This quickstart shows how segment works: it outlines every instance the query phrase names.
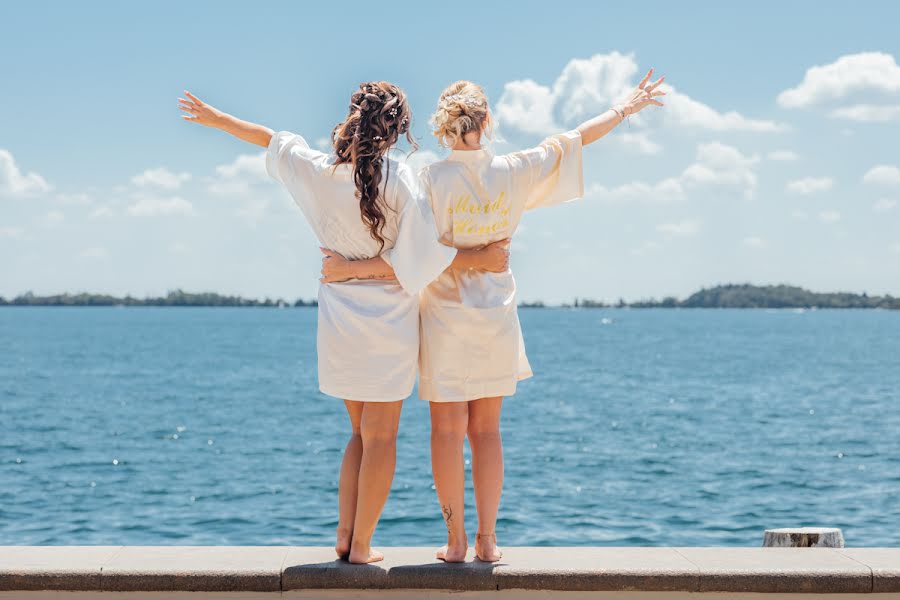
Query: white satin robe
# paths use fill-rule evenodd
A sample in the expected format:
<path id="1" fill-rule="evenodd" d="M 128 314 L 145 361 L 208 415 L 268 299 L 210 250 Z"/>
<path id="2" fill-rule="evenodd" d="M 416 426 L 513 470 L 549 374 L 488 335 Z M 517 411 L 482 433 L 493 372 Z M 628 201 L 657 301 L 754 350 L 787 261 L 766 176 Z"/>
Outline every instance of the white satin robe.
<path id="1" fill-rule="evenodd" d="M 511 271 L 496 273 L 451 270 L 443 273 L 421 292 L 420 399 L 438 402 L 457 402 L 497 396 L 509 396 L 515 393 L 517 382 L 533 375 L 526 354 L 517 312 L 516 285 Z M 524 211 L 576 199 L 583 195 L 582 148 L 581 136 L 576 130 L 550 137 L 535 148 L 496 157 L 489 150 L 453 151 L 448 158 L 424 168 L 420 174 L 421 185 L 431 204 L 442 243 L 462 249 L 475 248 L 513 236 Z"/>
<path id="2" fill-rule="evenodd" d="M 317 344 L 319 388 L 325 394 L 344 399 L 362 401 L 396 401 L 410 396 L 415 381 L 419 344 L 419 291 L 450 265 L 456 253 L 454 249 L 438 242 L 430 206 L 420 193 L 414 171 L 405 164 L 386 158 L 382 186 L 387 179 L 384 237 L 386 243 L 381 256 L 392 265 L 399 283 L 373 280 L 323 284 L 319 286 Z M 280 131 L 273 136 L 266 152 L 266 167 L 269 174 L 285 186 L 305 216 L 322 246 L 329 248 L 352 260 L 379 256 L 379 245 L 371 236 L 361 217 L 351 165 L 343 164 L 335 167 L 336 157 L 311 148 L 300 135 Z"/>

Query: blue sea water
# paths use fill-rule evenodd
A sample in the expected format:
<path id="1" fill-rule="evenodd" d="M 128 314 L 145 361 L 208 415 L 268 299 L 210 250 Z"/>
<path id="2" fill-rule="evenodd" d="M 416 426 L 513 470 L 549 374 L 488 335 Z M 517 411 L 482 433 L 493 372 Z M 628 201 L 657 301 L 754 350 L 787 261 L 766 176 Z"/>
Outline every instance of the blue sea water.
<path id="1" fill-rule="evenodd" d="M 599 310 L 529 309 L 520 311 L 535 378 L 521 384 L 518 394 L 505 402 L 503 424 L 507 477 L 497 531 L 502 545 L 760 545 L 764 528 L 807 525 L 841 526 L 848 545 L 900 546 L 900 313 L 872 311 Z M 0 321 L 0 544 L 330 544 L 336 521 L 336 477 L 348 429 L 342 402 L 317 393 L 315 371 L 315 309 L 137 308 L 1 308 Z M 430 476 L 427 405 L 413 397 L 404 405 L 394 486 L 374 542 L 383 545 L 438 545 L 444 530 Z M 468 531 L 475 531 L 471 486 L 467 491 Z"/>

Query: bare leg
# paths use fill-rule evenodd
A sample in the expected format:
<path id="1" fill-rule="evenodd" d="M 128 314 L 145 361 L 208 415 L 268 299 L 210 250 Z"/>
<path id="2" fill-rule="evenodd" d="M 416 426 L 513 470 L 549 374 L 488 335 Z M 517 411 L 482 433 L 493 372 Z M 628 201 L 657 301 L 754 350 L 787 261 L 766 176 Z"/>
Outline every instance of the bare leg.
<path id="1" fill-rule="evenodd" d="M 433 476 L 438 497 L 448 533 L 448 543 L 436 553 L 437 558 L 450 562 L 461 562 L 465 560 L 467 549 L 467 541 L 464 519 L 464 486 L 465 480 L 463 448 L 468 420 L 468 402 L 441 403 L 430 402 L 431 420 L 431 447 Z"/>
<path id="2" fill-rule="evenodd" d="M 337 528 L 335 550 L 340 558 L 346 559 L 350 551 L 354 523 L 356 511 L 359 472 L 362 455 L 362 441 L 360 433 L 360 425 L 362 416 L 363 402 L 345 400 L 345 405 L 347 409 L 351 424 L 351 436 L 346 446 L 341 467 L 339 483 L 339 522 Z"/>
<path id="3" fill-rule="evenodd" d="M 499 560 L 502 554 L 497 546 L 495 531 L 497 515 L 503 486 L 504 470 L 502 443 L 499 425 L 503 397 L 481 398 L 469 403 L 468 435 L 472 453 L 472 470 L 478 520 L 478 528 L 476 536 L 476 556 L 483 561 L 493 562 Z"/>
<path id="4" fill-rule="evenodd" d="M 390 491 L 396 463 L 396 439 L 402 405 L 402 401 L 394 402 L 364 402 L 360 427 L 362 443 L 362 455 L 359 472 L 356 510 L 349 561 L 353 563 L 367 563 L 374 562 L 384 559 L 382 554 L 371 549 L 371 539 Z"/>

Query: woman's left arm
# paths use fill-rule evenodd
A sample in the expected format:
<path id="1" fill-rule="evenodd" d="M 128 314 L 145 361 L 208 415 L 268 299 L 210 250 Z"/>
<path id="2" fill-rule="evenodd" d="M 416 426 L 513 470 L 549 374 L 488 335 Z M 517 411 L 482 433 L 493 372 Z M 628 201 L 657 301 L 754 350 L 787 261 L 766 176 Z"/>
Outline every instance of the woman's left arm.
<path id="1" fill-rule="evenodd" d="M 654 69 L 650 69 L 626 101 L 587 121 L 578 126 L 577 129 L 581 135 L 583 146 L 595 142 L 610 132 L 628 116 L 638 112 L 649 105 L 663 106 L 663 103 L 654 98 L 665 95 L 665 92 L 656 90 L 666 77 L 661 77 L 653 83 L 648 83 Z"/>
<path id="2" fill-rule="evenodd" d="M 224 131 L 244 141 L 258 146 L 267 147 L 274 133 L 271 129 L 264 126 L 239 119 L 212 106 L 205 103 L 189 92 L 184 91 L 188 99 L 179 98 L 179 108 L 186 113 L 183 118 L 188 121 Z"/>

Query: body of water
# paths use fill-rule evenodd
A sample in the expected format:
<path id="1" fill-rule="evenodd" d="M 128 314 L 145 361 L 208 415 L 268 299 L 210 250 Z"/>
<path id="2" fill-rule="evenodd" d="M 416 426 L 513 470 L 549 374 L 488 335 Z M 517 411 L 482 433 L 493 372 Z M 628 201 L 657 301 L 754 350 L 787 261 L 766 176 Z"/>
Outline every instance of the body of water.
<path id="1" fill-rule="evenodd" d="M 848 546 L 900 544 L 900 313 L 879 311 L 603 310 L 529 309 L 520 313 L 535 377 L 521 384 L 517 395 L 504 403 L 503 431 L 506 456 L 506 483 L 497 531 L 501 545 L 760 545 L 764 528 L 807 525 L 843 527 Z M 0 308 L 0 544 L 141 544 L 328 545 L 335 527 L 337 473 L 349 429 L 342 402 L 316 392 L 315 309 L 129 308 L 27 308 Z M 375 539 L 379 545 L 440 545 L 446 535 L 430 475 L 428 410 L 415 396 L 404 405 L 394 486 Z M 470 480 L 466 504 L 470 535 L 476 526 Z"/>

